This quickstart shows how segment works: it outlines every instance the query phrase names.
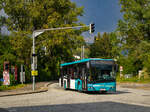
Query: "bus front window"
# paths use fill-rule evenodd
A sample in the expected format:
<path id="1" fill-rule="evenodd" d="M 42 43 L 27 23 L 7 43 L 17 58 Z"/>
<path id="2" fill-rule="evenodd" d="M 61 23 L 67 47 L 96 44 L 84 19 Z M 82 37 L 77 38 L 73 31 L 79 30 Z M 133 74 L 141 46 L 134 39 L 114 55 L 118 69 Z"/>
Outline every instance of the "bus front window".
<path id="1" fill-rule="evenodd" d="M 91 69 L 91 73 L 89 77 L 90 77 L 89 80 L 91 81 L 95 81 L 98 82 L 96 81 L 106 82 L 111 81 L 115 81 L 115 77 L 114 68 L 112 65 L 100 65 L 98 66 L 92 66 Z"/>

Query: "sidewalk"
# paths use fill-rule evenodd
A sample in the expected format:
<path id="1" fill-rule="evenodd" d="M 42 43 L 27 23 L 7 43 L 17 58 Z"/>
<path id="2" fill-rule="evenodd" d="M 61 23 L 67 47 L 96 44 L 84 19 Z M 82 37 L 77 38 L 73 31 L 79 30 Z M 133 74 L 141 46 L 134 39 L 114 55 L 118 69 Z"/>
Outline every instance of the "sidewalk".
<path id="1" fill-rule="evenodd" d="M 48 85 L 52 84 L 54 82 L 40 82 L 36 83 L 35 87 L 35 91 L 32 90 L 32 84 L 27 84 L 25 87 L 12 90 L 0 91 L 0 97 L 9 96 L 21 95 L 26 94 L 30 94 L 44 92 L 48 91 Z"/>
<path id="2" fill-rule="evenodd" d="M 117 83 L 117 85 L 121 86 L 119 87 L 127 88 L 140 89 L 146 90 L 150 90 L 150 83 L 145 84 L 135 83 Z"/>

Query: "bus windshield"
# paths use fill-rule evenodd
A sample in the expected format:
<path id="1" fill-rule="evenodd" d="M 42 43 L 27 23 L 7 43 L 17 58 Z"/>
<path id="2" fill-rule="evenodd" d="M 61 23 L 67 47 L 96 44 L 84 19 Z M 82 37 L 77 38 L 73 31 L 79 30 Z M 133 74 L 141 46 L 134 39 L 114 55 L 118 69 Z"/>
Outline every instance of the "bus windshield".
<path id="1" fill-rule="evenodd" d="M 112 60 L 111 62 L 109 61 L 110 62 L 106 61 L 108 62 L 104 61 L 106 62 L 99 61 L 97 62 L 96 60 L 95 62 L 91 62 L 91 72 L 89 78 L 88 76 L 89 81 L 100 82 L 106 82 L 115 81 L 115 76 L 114 65 L 115 65 Z"/>

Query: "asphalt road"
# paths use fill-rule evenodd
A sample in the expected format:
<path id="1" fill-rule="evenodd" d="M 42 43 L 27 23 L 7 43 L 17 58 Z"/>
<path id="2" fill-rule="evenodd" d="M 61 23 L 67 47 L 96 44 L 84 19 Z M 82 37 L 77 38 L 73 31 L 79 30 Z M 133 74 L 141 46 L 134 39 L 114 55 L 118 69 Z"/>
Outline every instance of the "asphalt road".
<path id="1" fill-rule="evenodd" d="M 4 97 L 0 97 L 0 112 L 150 112 L 150 90 L 142 90 L 138 89 L 124 88 L 118 87 L 116 93 L 98 94 L 100 93 L 83 93 L 75 91 L 69 90 L 65 90 L 58 88 L 58 84 L 56 83 L 51 85 L 50 84 L 48 92 L 42 93 L 32 94 L 26 95 L 12 96 Z"/>

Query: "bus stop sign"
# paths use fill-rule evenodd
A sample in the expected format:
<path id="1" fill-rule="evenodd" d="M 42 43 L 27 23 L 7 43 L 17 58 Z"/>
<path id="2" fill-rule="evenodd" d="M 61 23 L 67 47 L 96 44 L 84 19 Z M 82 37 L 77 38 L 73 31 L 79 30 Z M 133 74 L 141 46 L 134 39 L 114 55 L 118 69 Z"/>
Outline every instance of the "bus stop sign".
<path id="1" fill-rule="evenodd" d="M 36 70 L 32 70 L 31 72 L 32 76 L 37 76 L 38 75 L 38 71 Z"/>

